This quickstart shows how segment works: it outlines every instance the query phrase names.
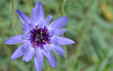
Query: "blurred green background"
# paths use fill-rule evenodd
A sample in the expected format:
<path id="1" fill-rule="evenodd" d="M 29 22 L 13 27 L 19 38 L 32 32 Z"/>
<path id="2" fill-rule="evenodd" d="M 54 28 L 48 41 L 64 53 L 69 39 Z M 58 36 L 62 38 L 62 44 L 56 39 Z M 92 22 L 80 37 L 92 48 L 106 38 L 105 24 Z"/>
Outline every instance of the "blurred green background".
<path id="1" fill-rule="evenodd" d="M 61 46 L 66 50 L 66 54 L 65 58 L 53 52 L 56 59 L 57 65 L 58 66 L 53 69 L 45 57 L 44 61 L 42 71 L 113 71 L 113 0 L 38 0 L 42 2 L 45 12 L 46 16 L 51 15 L 53 16 L 53 20 L 52 21 L 61 16 L 67 15 L 66 16 L 68 17 L 69 21 L 67 25 L 63 28 L 66 28 L 67 30 L 63 36 L 64 36 L 73 40 L 77 43 L 72 45 Z M 31 16 L 32 7 L 33 9 L 35 6 L 36 0 L 0 0 L 0 71 L 36 71 L 33 57 L 32 60 L 29 62 L 27 63 L 21 59 L 23 58 L 21 57 L 13 61 L 11 60 L 11 56 L 20 44 L 12 45 L 7 45 L 3 42 L 8 38 L 9 38 L 18 34 L 23 34 L 21 26 L 22 26 L 22 23 L 16 13 L 15 9 L 19 9 L 21 11 L 25 13 L 29 16 Z"/>

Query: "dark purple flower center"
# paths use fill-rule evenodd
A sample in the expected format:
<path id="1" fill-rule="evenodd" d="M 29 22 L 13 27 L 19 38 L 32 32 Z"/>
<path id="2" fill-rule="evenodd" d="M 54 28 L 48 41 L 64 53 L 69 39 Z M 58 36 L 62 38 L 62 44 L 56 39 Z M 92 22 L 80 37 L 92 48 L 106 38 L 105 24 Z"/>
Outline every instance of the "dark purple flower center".
<path id="1" fill-rule="evenodd" d="M 30 37 L 30 41 L 31 41 L 33 47 L 38 46 L 38 47 L 42 47 L 42 45 L 49 44 L 50 44 L 50 39 L 48 39 L 52 36 L 49 36 L 48 29 L 46 27 L 42 28 L 36 27 L 36 28 L 31 30 L 30 33 L 31 33 Z"/>

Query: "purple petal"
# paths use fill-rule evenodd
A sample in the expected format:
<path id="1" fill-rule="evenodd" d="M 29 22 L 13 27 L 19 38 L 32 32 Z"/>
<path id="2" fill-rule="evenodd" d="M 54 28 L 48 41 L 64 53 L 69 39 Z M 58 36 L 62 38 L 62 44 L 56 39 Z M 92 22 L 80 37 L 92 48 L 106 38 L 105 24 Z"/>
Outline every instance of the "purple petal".
<path id="1" fill-rule="evenodd" d="M 43 61 L 44 57 L 39 47 L 36 47 L 36 53 L 34 58 L 35 66 L 37 71 L 41 71 L 42 69 Z"/>
<path id="2" fill-rule="evenodd" d="M 58 29 L 56 30 L 55 31 L 55 35 L 58 36 L 63 34 L 66 30 L 67 29 Z"/>
<path id="3" fill-rule="evenodd" d="M 50 63 L 53 68 L 56 67 L 56 61 L 51 51 L 49 51 L 48 54 L 49 57 L 48 58 L 49 63 Z"/>
<path id="4" fill-rule="evenodd" d="M 55 30 L 48 30 L 49 36 L 53 36 L 55 34 Z"/>
<path id="5" fill-rule="evenodd" d="M 59 45 L 58 39 L 55 37 L 51 37 L 50 40 L 50 42 L 56 45 Z"/>
<path id="6" fill-rule="evenodd" d="M 45 15 L 43 7 L 41 3 L 42 2 L 37 1 L 36 4 L 35 8 L 33 8 L 31 16 L 31 18 L 34 24 L 38 24 L 40 20 L 44 20 L 45 19 Z"/>
<path id="7" fill-rule="evenodd" d="M 48 51 L 47 51 L 44 49 L 42 49 L 42 53 L 47 57 L 48 57 Z"/>
<path id="8" fill-rule="evenodd" d="M 52 44 L 50 47 L 53 51 L 62 56 L 65 57 L 65 51 L 62 47 L 58 46 L 56 46 Z"/>
<path id="9" fill-rule="evenodd" d="M 25 32 L 29 32 L 29 28 L 28 28 L 27 24 L 22 24 L 22 31 Z"/>
<path id="10" fill-rule="evenodd" d="M 23 23 L 27 24 L 31 23 L 31 21 L 30 17 L 29 17 L 25 14 L 22 12 L 18 10 L 16 10 L 17 13 L 19 17 Z"/>
<path id="11" fill-rule="evenodd" d="M 49 22 L 52 20 L 52 16 L 50 14 L 45 20 L 45 26 L 48 26 Z"/>
<path id="12" fill-rule="evenodd" d="M 31 24 L 28 24 L 29 29 L 31 30 L 35 28 L 35 25 L 33 23 L 29 23 Z"/>
<path id="13" fill-rule="evenodd" d="M 53 21 L 48 27 L 50 29 L 57 29 L 65 26 L 68 22 L 68 20 L 66 16 L 63 16 Z"/>
<path id="14" fill-rule="evenodd" d="M 46 57 L 53 68 L 56 67 L 56 61 L 51 51 L 47 52 L 44 50 L 42 51 L 43 53 Z"/>
<path id="15" fill-rule="evenodd" d="M 44 21 L 43 20 L 39 20 L 41 21 L 37 24 L 39 24 L 39 28 L 43 28 L 44 26 Z"/>
<path id="16" fill-rule="evenodd" d="M 22 40 L 22 35 L 17 35 L 15 36 L 14 36 L 10 38 L 5 41 L 5 44 L 14 44 L 23 43 L 27 41 L 23 39 Z"/>
<path id="17" fill-rule="evenodd" d="M 35 49 L 32 47 L 31 46 L 25 55 L 24 54 L 23 60 L 26 60 L 24 61 L 29 62 L 32 58 L 35 52 Z"/>
<path id="18" fill-rule="evenodd" d="M 33 24 L 38 24 L 39 20 L 36 15 L 38 15 L 38 10 L 34 8 L 32 10 L 31 17 Z"/>
<path id="19" fill-rule="evenodd" d="M 20 57 L 26 53 L 31 45 L 30 46 L 29 42 L 26 43 L 18 47 L 11 57 L 12 60 L 14 60 L 19 57 Z"/>
<path id="20" fill-rule="evenodd" d="M 58 36 L 60 37 L 55 37 L 59 40 L 57 40 L 60 46 L 61 45 L 67 45 L 76 43 L 72 40 L 68 38 L 62 37 Z"/>
<path id="21" fill-rule="evenodd" d="M 38 9 L 39 14 L 38 12 L 38 18 L 44 20 L 45 19 L 45 15 L 43 7 L 40 1 L 37 1 L 35 7 L 35 8 L 39 8 Z"/>
<path id="22" fill-rule="evenodd" d="M 24 33 L 22 37 L 24 39 L 30 39 L 30 33 L 28 32 L 29 33 Z"/>
<path id="23" fill-rule="evenodd" d="M 50 45 L 46 44 L 44 45 L 43 46 L 46 51 L 50 51 Z"/>

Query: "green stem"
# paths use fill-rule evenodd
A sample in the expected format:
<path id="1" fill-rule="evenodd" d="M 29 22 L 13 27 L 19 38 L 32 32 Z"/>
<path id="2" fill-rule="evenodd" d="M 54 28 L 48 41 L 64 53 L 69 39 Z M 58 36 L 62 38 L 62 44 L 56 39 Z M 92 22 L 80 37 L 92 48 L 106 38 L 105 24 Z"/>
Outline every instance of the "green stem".
<path id="1" fill-rule="evenodd" d="M 16 36 L 17 34 L 17 33 L 13 19 L 13 11 L 14 7 L 13 0 L 10 0 L 10 15 L 11 21 L 15 34 Z M 28 69 L 24 61 L 23 62 L 24 66 L 25 64 L 26 70 L 27 71 L 28 71 Z M 19 46 L 18 43 L 17 45 Z"/>
<path id="2" fill-rule="evenodd" d="M 64 45 L 63 47 L 66 53 L 65 55 L 65 59 L 66 69 L 68 71 L 68 67 L 67 58 L 67 47 Z M 62 12 L 65 17 L 65 11 L 64 7 L 65 7 L 66 0 L 63 0 L 62 8 Z M 64 33 L 62 36 L 64 37 Z"/>
<path id="3" fill-rule="evenodd" d="M 65 17 L 65 11 L 64 7 L 65 7 L 66 0 L 63 0 L 62 8 L 62 12 Z"/>
<path id="4" fill-rule="evenodd" d="M 15 27 L 13 20 L 13 8 L 14 10 L 13 4 L 13 0 L 10 0 L 10 13 L 11 23 L 13 27 L 15 33 L 17 36 L 17 33 Z"/>
<path id="5" fill-rule="evenodd" d="M 68 71 L 68 67 L 67 58 L 68 54 L 67 56 L 67 48 L 64 44 L 63 47 L 66 53 L 65 55 L 65 59 L 66 69 Z M 65 36 L 63 35 L 62 35 L 63 37 Z"/>
<path id="6" fill-rule="evenodd" d="M 7 47 L 3 42 L 3 46 L 8 57 L 9 58 L 11 57 L 11 53 L 9 47 Z M 11 69 L 11 71 L 15 71 L 15 69 L 13 64 L 10 58 L 9 60 Z M 5 40 L 5 34 L 3 29 L 0 29 L 1 31 L 2 36 L 3 34 L 3 40 Z"/>
<path id="7" fill-rule="evenodd" d="M 23 0 L 23 2 L 26 8 L 27 8 L 28 16 L 31 16 L 31 8 L 30 10 L 29 5 L 30 5 L 27 0 Z M 29 11 L 30 11 L 30 12 L 29 13 Z"/>
<path id="8" fill-rule="evenodd" d="M 58 9 L 59 5 L 56 6 L 56 11 L 59 16 L 61 16 L 61 14 L 60 14 Z"/>
<path id="9" fill-rule="evenodd" d="M 75 66 L 77 65 L 78 59 L 79 54 L 80 56 L 81 49 L 83 42 L 84 41 L 87 34 L 89 30 L 89 28 L 91 25 L 93 13 L 92 6 L 92 1 L 91 4 L 89 11 L 90 10 L 88 13 L 89 13 L 89 18 L 88 16 L 89 21 L 85 23 L 88 23 L 86 24 L 85 25 L 82 31 L 84 32 L 80 35 L 79 39 L 80 37 L 80 41 L 79 41 L 77 46 L 77 50 L 75 54 L 76 54 L 76 57 L 72 62 L 70 67 Z"/>

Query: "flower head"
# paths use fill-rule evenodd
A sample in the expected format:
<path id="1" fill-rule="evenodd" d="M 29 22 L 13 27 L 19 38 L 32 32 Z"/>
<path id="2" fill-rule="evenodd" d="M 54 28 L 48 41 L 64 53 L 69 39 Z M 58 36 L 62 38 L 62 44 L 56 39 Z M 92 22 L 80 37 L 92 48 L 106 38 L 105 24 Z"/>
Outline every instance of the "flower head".
<path id="1" fill-rule="evenodd" d="M 11 58 L 13 60 L 23 55 L 23 60 L 26 60 L 24 61 L 29 62 L 32 58 L 34 55 L 34 60 L 36 68 L 37 71 L 41 71 L 43 63 L 44 55 L 45 55 L 52 67 L 55 67 L 56 66 L 56 62 L 54 57 L 51 51 L 52 50 L 57 53 L 61 55 L 61 56 L 65 56 L 65 52 L 63 48 L 59 46 L 62 45 L 67 45 L 75 43 L 75 42 L 67 38 L 59 36 L 61 35 L 67 30 L 65 29 L 60 29 L 68 23 L 68 20 L 66 16 L 63 16 L 55 20 L 51 23 L 49 24 L 51 25 L 48 25 L 51 20 L 52 20 L 52 16 L 49 15 L 45 20 L 45 17 L 44 10 L 42 5 L 41 2 L 37 1 L 36 4 L 35 8 L 33 8 L 31 16 L 31 18 L 27 16 L 27 15 L 22 12 L 18 10 L 16 10 L 17 13 L 23 24 L 22 25 L 22 29 L 24 33 L 23 35 L 17 35 L 6 40 L 5 43 L 8 44 L 12 44 L 25 43 L 23 44 L 17 48 L 15 52 L 13 54 Z"/>

